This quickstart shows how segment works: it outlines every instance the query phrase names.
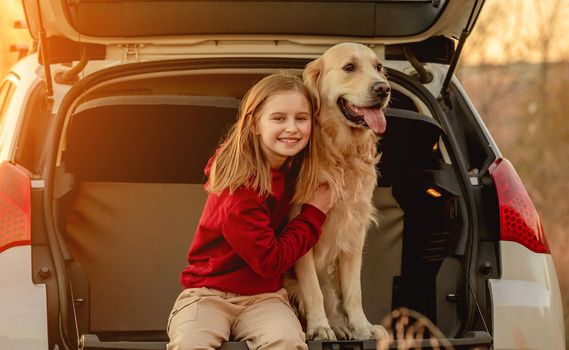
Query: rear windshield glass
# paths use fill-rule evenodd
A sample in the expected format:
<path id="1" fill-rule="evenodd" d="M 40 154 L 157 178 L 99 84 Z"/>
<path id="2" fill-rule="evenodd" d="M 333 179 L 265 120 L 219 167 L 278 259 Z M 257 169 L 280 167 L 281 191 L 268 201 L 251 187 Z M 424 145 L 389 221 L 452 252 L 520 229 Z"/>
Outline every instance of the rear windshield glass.
<path id="1" fill-rule="evenodd" d="M 402 1 L 252 1 L 187 1 L 109 0 L 105 1 L 83 0 L 68 7 L 68 20 L 82 34 L 101 37 L 131 37 L 224 34 L 306 35 L 336 36 L 383 37 L 403 37 L 421 33 L 429 29 L 444 10 L 447 1 L 420 0 Z"/>

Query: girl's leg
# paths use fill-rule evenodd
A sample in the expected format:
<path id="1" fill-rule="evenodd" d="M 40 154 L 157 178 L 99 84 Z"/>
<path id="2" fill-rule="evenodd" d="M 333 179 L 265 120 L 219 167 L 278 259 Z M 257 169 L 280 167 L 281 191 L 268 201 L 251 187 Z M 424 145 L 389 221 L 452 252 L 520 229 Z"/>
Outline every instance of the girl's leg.
<path id="1" fill-rule="evenodd" d="M 308 349 L 305 340 L 305 335 L 302 329 L 299 321 L 289 304 L 287 294 L 285 288 L 273 293 L 265 293 L 255 296 L 250 297 L 246 307 L 238 317 L 234 325 L 233 332 L 233 337 L 237 340 L 247 342 L 249 349 L 254 350 L 258 349 L 261 350 L 268 349 L 273 350 L 288 350 L 293 349 L 304 350 Z"/>
<path id="2" fill-rule="evenodd" d="M 242 308 L 227 302 L 223 296 L 224 293 L 210 289 L 204 288 L 197 289 L 189 289 L 182 292 L 176 301 L 168 321 L 168 325 L 167 330 L 170 341 L 167 345 L 167 350 L 217 349 L 221 346 L 222 342 L 227 341 L 231 332 L 231 325 L 239 313 Z"/>

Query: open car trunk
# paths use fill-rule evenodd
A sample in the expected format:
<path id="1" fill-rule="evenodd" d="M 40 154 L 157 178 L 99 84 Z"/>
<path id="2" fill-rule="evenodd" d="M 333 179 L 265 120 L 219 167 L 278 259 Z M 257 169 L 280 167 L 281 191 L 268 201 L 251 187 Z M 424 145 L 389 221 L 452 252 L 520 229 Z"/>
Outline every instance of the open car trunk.
<path id="1" fill-rule="evenodd" d="M 186 264 L 185 258 L 206 198 L 203 169 L 214 148 L 236 118 L 239 99 L 247 89 L 265 73 L 235 73 L 231 75 L 215 73 L 186 76 L 155 77 L 113 84 L 92 92 L 70 114 L 63 133 L 61 158 L 57 168 L 58 233 L 71 258 L 68 268 L 74 307 L 69 308 L 76 320 L 76 327 L 83 349 L 164 349 L 167 341 L 165 329 L 170 310 L 181 289 L 178 276 Z M 433 117 L 420 112 L 411 98 L 394 89 L 391 106 L 386 112 L 388 130 L 378 145 L 383 154 L 377 169 L 381 175 L 373 198 L 381 216 L 381 223 L 369 230 L 364 251 L 362 278 L 364 310 L 371 323 L 391 325 L 390 311 L 403 307 L 417 311 L 439 328 L 444 338 L 457 349 L 490 346 L 489 333 L 468 331 L 464 262 L 455 253 L 467 226 L 464 205 L 460 203 L 461 187 L 447 153 L 444 131 Z M 337 342 L 308 342 L 311 349 L 375 349 L 375 341 L 341 341 Z M 246 343 L 228 342 L 221 349 L 246 349 Z M 425 349 L 433 346 L 425 340 Z"/>

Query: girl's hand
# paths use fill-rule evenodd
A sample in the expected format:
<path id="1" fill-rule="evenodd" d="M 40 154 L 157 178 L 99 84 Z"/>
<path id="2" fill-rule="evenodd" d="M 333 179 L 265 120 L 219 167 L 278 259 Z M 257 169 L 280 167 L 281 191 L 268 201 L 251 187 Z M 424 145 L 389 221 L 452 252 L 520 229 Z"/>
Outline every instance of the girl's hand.
<path id="1" fill-rule="evenodd" d="M 307 204 L 313 205 L 324 213 L 327 214 L 332 207 L 334 203 L 332 196 L 332 191 L 327 183 L 322 183 L 316 190 L 312 196 L 310 200 L 308 200 Z"/>

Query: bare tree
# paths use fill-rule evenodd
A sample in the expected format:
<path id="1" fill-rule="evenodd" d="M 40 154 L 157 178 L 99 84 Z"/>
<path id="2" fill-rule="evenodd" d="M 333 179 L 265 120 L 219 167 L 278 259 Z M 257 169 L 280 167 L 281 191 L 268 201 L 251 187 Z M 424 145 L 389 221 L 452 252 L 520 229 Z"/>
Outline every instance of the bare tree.
<path id="1" fill-rule="evenodd" d="M 479 19 L 465 46 L 463 61 L 459 74 L 463 83 L 476 101 L 477 108 L 491 130 L 499 132 L 507 128 L 520 128 L 524 121 L 519 118 L 509 115 L 502 101 L 511 101 L 529 87 L 527 84 L 520 84 L 519 80 L 520 76 L 518 62 L 523 55 L 520 55 L 520 45 L 516 39 L 518 35 L 517 30 L 524 22 L 524 8 L 522 2 L 506 2 L 498 0 L 487 0 Z M 516 142 L 514 139 L 508 142 Z M 495 112 L 501 110 L 500 114 Z"/>
<path id="2" fill-rule="evenodd" d="M 549 72 L 551 49 L 552 41 L 556 38 L 556 34 L 559 28 L 559 23 L 561 4 L 561 0 L 551 0 L 546 2 L 538 0 L 533 1 L 536 17 L 536 41 L 540 56 L 540 77 L 542 90 L 540 88 L 540 106 L 547 115 L 549 105 L 547 100 L 548 92 Z"/>

